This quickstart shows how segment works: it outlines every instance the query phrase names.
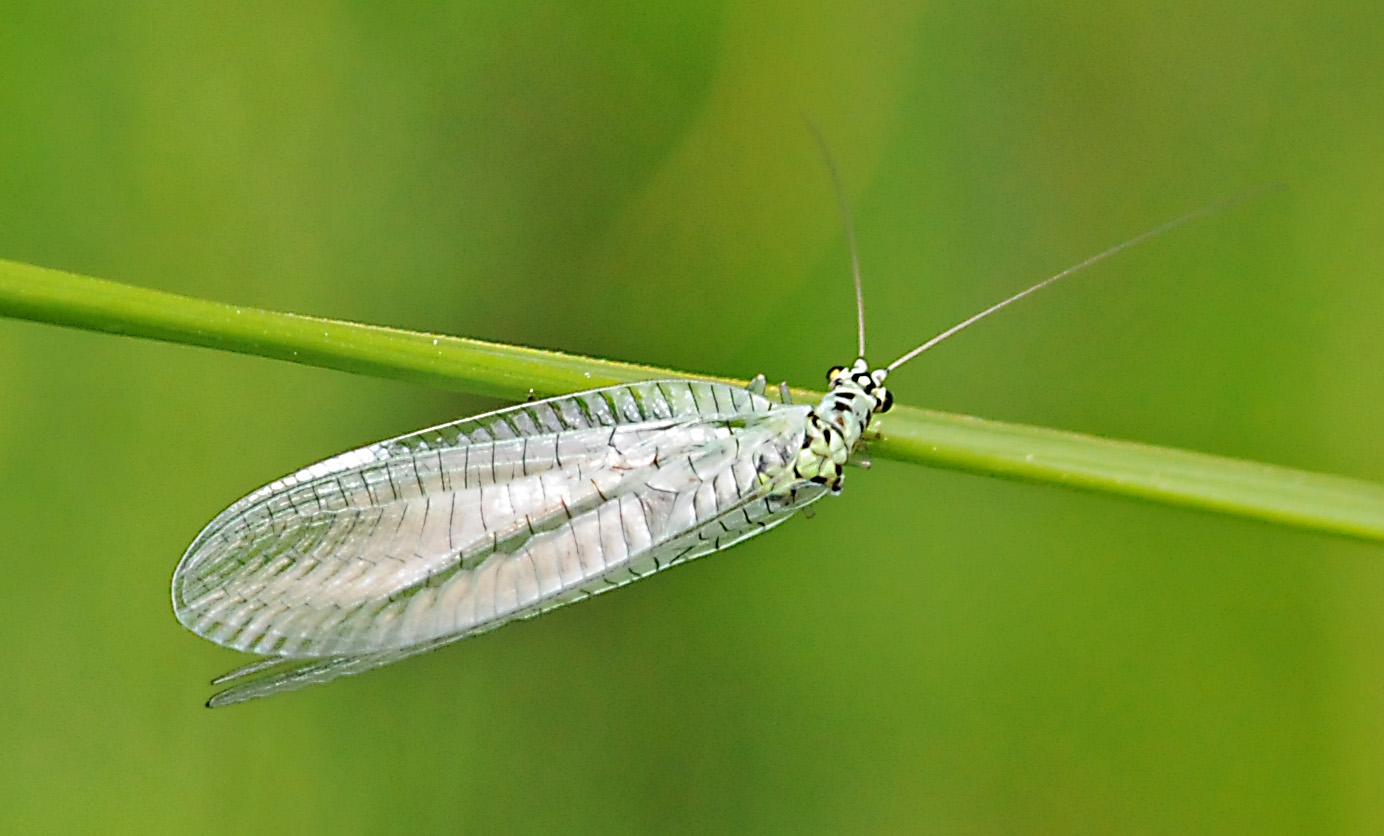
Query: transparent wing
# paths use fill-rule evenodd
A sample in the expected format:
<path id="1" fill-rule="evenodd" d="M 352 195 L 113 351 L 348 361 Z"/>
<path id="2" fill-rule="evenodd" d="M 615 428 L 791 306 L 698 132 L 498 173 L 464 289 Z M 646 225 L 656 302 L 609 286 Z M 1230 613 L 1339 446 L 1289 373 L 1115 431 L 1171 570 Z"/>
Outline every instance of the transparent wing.
<path id="1" fill-rule="evenodd" d="M 515 407 L 365 447 L 301 470 L 245 497 L 211 522 L 189 549 L 174 576 L 173 595 L 177 616 L 187 627 L 223 645 L 268 655 L 313 660 L 273 674 L 261 666 L 243 672 L 265 675 L 224 695 L 244 699 L 363 670 L 612 588 L 766 529 L 821 494 L 815 485 L 770 493 L 767 476 L 781 471 L 801 444 L 804 407 L 777 408 L 751 392 L 718 384 L 670 381 L 613 387 Z"/>

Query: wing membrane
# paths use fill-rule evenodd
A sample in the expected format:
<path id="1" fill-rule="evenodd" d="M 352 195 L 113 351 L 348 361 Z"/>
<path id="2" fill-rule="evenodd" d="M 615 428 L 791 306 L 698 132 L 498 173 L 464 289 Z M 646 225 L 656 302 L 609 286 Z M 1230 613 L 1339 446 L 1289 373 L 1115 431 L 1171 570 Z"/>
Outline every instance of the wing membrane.
<path id="1" fill-rule="evenodd" d="M 211 522 L 189 549 L 174 578 L 174 604 L 180 620 L 196 632 L 235 649 L 311 661 L 235 689 L 242 699 L 352 673 L 601 592 L 764 530 L 821 494 L 814 486 L 770 496 L 764 474 L 784 467 L 801 443 L 801 408 L 775 408 L 759 395 L 721 384 L 669 381 L 614 387 L 514 407 L 361 448 L 301 470 L 247 496 Z"/>

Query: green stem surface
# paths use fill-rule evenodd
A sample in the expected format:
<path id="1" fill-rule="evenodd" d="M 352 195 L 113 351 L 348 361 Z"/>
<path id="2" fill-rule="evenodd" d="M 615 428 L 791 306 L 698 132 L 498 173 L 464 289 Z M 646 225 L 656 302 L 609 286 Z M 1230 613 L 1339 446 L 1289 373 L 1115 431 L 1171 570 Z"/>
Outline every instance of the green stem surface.
<path id="1" fill-rule="evenodd" d="M 233 306 L 0 259 L 0 315 L 64 326 L 225 350 L 516 400 L 554 395 L 612 384 L 660 378 L 688 378 L 745 384 L 734 380 L 528 348 Z M 1384 542 L 1384 486 L 1364 481 L 1179 450 L 900 406 L 876 421 L 870 441 L 871 456 L 1038 483 L 1044 483 L 1198 509 L 1365 540 Z M 795 400 L 815 401 L 821 393 L 794 389 Z"/>

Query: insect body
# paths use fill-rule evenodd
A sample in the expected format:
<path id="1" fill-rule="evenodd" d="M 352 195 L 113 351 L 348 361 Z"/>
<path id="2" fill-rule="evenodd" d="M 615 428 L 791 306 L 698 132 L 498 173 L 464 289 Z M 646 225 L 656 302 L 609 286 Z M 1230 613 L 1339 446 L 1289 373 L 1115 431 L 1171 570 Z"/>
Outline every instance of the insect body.
<path id="1" fill-rule="evenodd" d="M 189 547 L 173 576 L 174 613 L 187 628 L 223 646 L 269 657 L 216 680 L 235 683 L 212 698 L 210 706 L 229 704 L 361 672 L 624 585 L 654 572 L 715 552 L 770 529 L 829 492 L 840 493 L 844 469 L 875 416 L 893 404 L 884 382 L 890 371 L 978 320 L 1100 259 L 1216 208 L 1196 211 L 1084 261 L 957 324 L 881 369 L 866 366 L 859 270 L 856 277 L 859 360 L 829 373 L 830 390 L 817 406 L 774 403 L 764 396 L 762 382 L 749 390 L 718 383 L 674 379 L 621 385 L 532 402 L 383 441 L 314 464 L 251 493 L 214 518 Z"/>
<path id="2" fill-rule="evenodd" d="M 282 668 L 218 694 L 211 704 L 227 704 L 362 671 L 608 590 L 762 533 L 842 484 L 842 469 L 873 415 L 890 404 L 881 371 L 869 372 L 860 359 L 851 369 L 834 372 L 830 394 L 817 406 L 775 404 L 757 392 L 717 383 L 673 380 L 610 387 L 512 407 L 350 451 L 293 473 L 241 499 L 215 518 L 191 544 L 173 577 L 176 616 L 189 629 L 224 646 L 272 657 L 225 679 Z"/>

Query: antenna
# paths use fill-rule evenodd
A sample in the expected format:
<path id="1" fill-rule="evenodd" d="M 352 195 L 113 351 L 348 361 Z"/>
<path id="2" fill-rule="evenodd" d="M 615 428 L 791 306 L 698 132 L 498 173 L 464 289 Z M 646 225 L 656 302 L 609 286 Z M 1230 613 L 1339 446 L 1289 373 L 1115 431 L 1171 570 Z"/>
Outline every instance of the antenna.
<path id="1" fill-rule="evenodd" d="M 893 371 L 922 353 L 968 327 L 1015 302 L 1081 270 L 1133 246 L 1163 234 L 1181 225 L 1225 210 L 1267 192 L 1283 188 L 1285 184 L 1276 184 L 1254 189 L 1187 213 L 1090 257 L 1015 294 L 973 315 L 933 337 L 897 359 L 885 367 L 886 371 Z"/>
<path id="2" fill-rule="evenodd" d="M 816 124 L 809 117 L 803 116 L 804 120 L 818 145 L 829 171 L 844 224 L 846 241 L 850 257 L 855 290 L 858 333 L 858 350 L 857 357 L 866 357 L 866 337 L 862 283 L 860 267 L 852 217 L 840 176 L 829 146 L 824 136 Z"/>

